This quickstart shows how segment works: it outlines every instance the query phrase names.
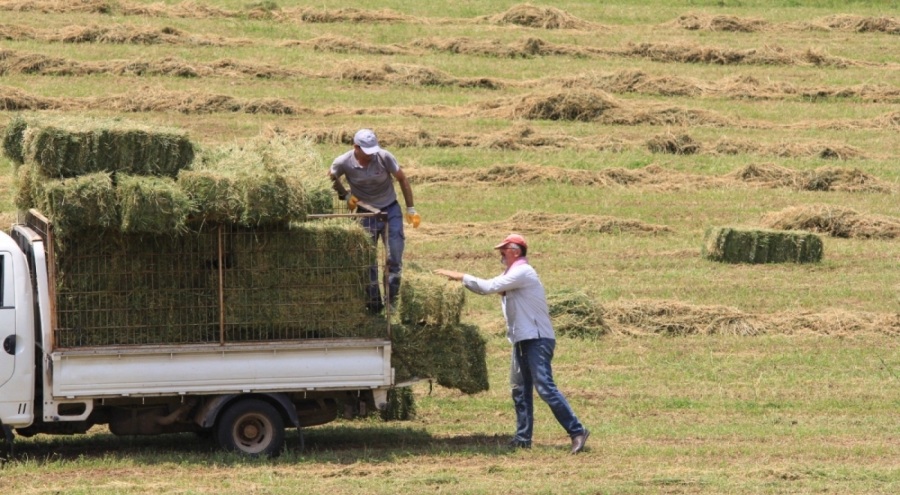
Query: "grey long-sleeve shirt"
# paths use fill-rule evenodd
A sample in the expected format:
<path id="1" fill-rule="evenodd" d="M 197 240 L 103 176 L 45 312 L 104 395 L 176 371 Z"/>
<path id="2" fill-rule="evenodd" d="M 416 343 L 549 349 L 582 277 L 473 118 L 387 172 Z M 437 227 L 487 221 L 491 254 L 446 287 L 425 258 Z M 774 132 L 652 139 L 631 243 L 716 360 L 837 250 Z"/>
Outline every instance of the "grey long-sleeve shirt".
<path id="1" fill-rule="evenodd" d="M 502 308 L 507 326 L 507 338 L 513 343 L 525 340 L 540 338 L 555 339 L 546 299 L 545 290 L 534 268 L 525 261 L 520 258 L 505 273 L 490 279 L 482 279 L 468 274 L 464 275 L 462 281 L 465 287 L 475 293 L 484 295 L 502 293 Z"/>

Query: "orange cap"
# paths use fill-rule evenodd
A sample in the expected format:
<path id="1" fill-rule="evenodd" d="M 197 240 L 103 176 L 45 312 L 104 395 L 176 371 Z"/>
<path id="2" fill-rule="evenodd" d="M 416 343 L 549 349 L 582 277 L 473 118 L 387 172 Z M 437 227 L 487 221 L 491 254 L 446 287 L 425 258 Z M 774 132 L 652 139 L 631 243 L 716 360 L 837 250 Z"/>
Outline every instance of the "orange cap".
<path id="1" fill-rule="evenodd" d="M 523 236 L 514 233 L 507 236 L 503 241 L 503 242 L 495 246 L 494 249 L 498 249 L 502 248 L 511 243 L 527 248 L 527 244 Z"/>

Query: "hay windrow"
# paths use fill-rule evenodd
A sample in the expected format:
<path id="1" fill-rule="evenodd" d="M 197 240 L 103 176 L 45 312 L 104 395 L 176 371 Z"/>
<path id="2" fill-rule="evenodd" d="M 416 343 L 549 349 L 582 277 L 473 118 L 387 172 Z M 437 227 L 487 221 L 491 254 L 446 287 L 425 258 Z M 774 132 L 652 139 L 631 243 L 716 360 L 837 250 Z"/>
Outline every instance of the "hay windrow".
<path id="1" fill-rule="evenodd" d="M 337 35 L 325 35 L 306 41 L 287 41 L 282 43 L 282 46 L 308 46 L 315 50 L 320 51 L 342 53 L 360 53 L 376 55 L 395 55 L 410 54 L 411 50 L 405 47 L 397 45 L 376 45 Z"/>
<path id="2" fill-rule="evenodd" d="M 70 102 L 55 98 L 43 97 L 30 95 L 26 92 L 16 88 L 0 85 L 0 110 L 7 111 L 24 111 L 69 109 L 73 107 Z"/>
<path id="3" fill-rule="evenodd" d="M 514 6 L 504 12 L 479 19 L 492 24 L 503 25 L 516 25 L 526 27 L 544 29 L 599 29 L 599 25 L 580 19 L 560 9 L 553 7 L 541 7 L 525 3 Z"/>
<path id="4" fill-rule="evenodd" d="M 799 311 L 787 311 L 769 314 L 753 314 L 732 307 L 716 305 L 696 305 L 672 300 L 617 300 L 601 304 L 596 300 L 576 291 L 565 289 L 548 294 L 548 300 L 563 300 L 554 319 L 554 326 L 566 325 L 567 321 L 587 317 L 603 321 L 605 328 L 598 327 L 593 332 L 590 325 L 582 323 L 560 334 L 590 339 L 595 339 L 606 335 L 657 336 L 729 335 L 736 336 L 781 335 L 827 335 L 845 337 L 876 335 L 900 336 L 900 313 L 884 313 L 857 312 L 835 309 L 821 312 Z"/>
<path id="5" fill-rule="evenodd" d="M 530 58 L 538 56 L 573 56 L 578 57 L 589 56 L 591 52 L 581 47 L 568 45 L 554 44 L 535 37 L 530 37 L 514 42 L 505 44 L 497 40 L 486 40 L 460 37 L 456 38 L 429 38 L 416 40 L 411 43 L 414 48 L 459 54 L 506 58 Z"/>
<path id="6" fill-rule="evenodd" d="M 815 191 L 879 192 L 884 193 L 892 192 L 892 186 L 856 168 L 822 167 L 809 171 L 800 171 L 770 164 L 751 164 L 732 173 L 728 177 L 738 181 L 770 187 L 787 187 L 800 190 Z"/>
<path id="7" fill-rule="evenodd" d="M 439 238 L 484 237 L 499 231 L 515 231 L 530 235 L 539 234 L 571 235 L 604 234 L 661 235 L 672 232 L 672 228 L 662 225 L 650 224 L 637 220 L 595 215 L 565 214 L 553 214 L 537 212 L 521 211 L 504 220 L 493 222 L 478 222 L 442 224 L 438 226 L 422 225 L 418 230 L 422 235 Z"/>
<path id="8" fill-rule="evenodd" d="M 367 23 L 376 22 L 383 23 L 404 22 L 416 20 L 415 18 L 387 9 L 375 11 L 352 8 L 341 8 L 332 10 L 308 8 L 304 8 L 298 11 L 293 11 L 289 10 L 285 11 L 288 16 L 298 18 L 304 22 L 309 23 L 342 23 L 346 22 L 357 23 Z"/>
<path id="9" fill-rule="evenodd" d="M 825 17 L 811 22 L 807 26 L 828 30 L 838 30 L 862 33 L 877 32 L 896 35 L 900 35 L 900 20 L 893 17 L 881 16 L 883 17 L 871 17 L 847 14 L 840 14 Z"/>
<path id="10" fill-rule="evenodd" d="M 900 238 L 900 219 L 886 216 L 865 214 L 860 213 L 853 209 L 839 206 L 819 204 L 789 207 L 777 212 L 766 213 L 760 221 L 765 228 L 787 230 L 804 230 L 828 234 L 833 237 L 871 239 L 895 239 Z"/>
<path id="11" fill-rule="evenodd" d="M 628 44 L 630 45 L 610 52 L 619 56 L 644 58 L 658 62 L 701 63 L 719 65 L 735 65 L 739 64 L 760 65 L 809 65 L 841 68 L 862 65 L 862 63 L 826 54 L 810 49 L 800 52 L 792 52 L 776 46 L 767 46 L 761 49 L 751 49 L 739 50 L 702 46 L 686 43 L 648 43 Z"/>
<path id="12" fill-rule="evenodd" d="M 679 16 L 676 20 L 670 23 L 674 26 L 689 30 L 721 31 L 726 32 L 739 32 L 748 33 L 767 30 L 769 25 L 765 20 L 757 19 L 749 19 L 728 15 L 711 15 L 690 13 Z"/>

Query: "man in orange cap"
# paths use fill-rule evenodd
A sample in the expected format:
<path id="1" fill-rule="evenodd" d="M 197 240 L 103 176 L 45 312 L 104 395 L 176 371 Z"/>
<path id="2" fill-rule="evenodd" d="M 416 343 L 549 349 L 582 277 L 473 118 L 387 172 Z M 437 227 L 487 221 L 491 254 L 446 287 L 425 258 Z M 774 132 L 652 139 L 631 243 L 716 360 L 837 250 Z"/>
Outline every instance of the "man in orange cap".
<path id="1" fill-rule="evenodd" d="M 551 364 L 555 347 L 555 336 L 550 317 L 544 288 L 536 272 L 526 258 L 528 245 L 524 237 L 518 234 L 510 234 L 494 248 L 499 251 L 505 269 L 502 274 L 490 279 L 481 279 L 468 274 L 438 268 L 435 273 L 463 283 L 466 288 L 478 294 L 500 294 L 502 310 L 507 324 L 507 337 L 513 345 L 510 379 L 517 422 L 516 433 L 509 445 L 515 448 L 531 448 L 533 428 L 533 389 L 547 403 L 557 420 L 571 437 L 571 453 L 575 454 L 583 450 L 589 433 L 578 419 L 567 401 L 554 383 Z"/>

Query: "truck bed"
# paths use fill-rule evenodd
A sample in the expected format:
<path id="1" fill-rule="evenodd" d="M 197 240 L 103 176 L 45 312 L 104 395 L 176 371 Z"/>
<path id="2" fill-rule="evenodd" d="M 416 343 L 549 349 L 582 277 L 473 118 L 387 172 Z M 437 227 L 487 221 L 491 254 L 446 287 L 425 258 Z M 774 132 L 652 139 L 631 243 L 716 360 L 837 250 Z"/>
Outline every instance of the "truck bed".
<path id="1" fill-rule="evenodd" d="M 167 346 L 111 347 L 57 351 L 50 354 L 53 370 L 52 392 L 54 397 L 70 399 L 186 394 L 290 391 L 374 388 L 390 386 L 393 378 L 390 366 L 390 341 L 377 339 L 300 342 L 271 342 L 263 344 L 211 344 Z"/>

